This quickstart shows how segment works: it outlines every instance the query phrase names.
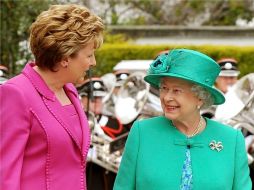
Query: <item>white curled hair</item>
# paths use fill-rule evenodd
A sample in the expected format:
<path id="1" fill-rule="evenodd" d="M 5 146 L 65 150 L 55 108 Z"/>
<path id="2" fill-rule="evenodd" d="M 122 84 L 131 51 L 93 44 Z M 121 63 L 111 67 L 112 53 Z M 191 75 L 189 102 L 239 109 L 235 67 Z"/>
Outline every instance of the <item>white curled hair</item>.
<path id="1" fill-rule="evenodd" d="M 197 97 L 203 101 L 203 104 L 200 109 L 205 109 L 209 107 L 214 104 L 214 98 L 212 96 L 206 89 L 199 85 L 193 85 L 191 88 L 191 90 Z"/>

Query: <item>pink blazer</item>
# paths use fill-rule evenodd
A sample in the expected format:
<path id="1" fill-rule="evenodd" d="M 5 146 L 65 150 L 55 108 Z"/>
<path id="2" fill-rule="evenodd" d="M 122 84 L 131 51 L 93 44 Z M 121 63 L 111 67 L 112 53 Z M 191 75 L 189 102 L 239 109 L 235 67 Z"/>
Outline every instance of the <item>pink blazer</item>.
<path id="1" fill-rule="evenodd" d="M 21 74 L 11 79 L 3 85 L 0 86 L 0 126 L 1 132 L 0 153 L 1 157 L 0 168 L 0 190 L 81 190 L 86 189 L 85 164 L 86 158 L 90 143 L 90 136 L 87 119 L 81 107 L 77 92 L 75 88 L 71 83 L 64 86 L 66 92 L 77 112 L 80 120 L 82 135 L 78 136 L 77 136 L 70 126 L 73 124 L 64 115 L 62 107 L 52 91 L 47 86 L 40 76 L 33 69 L 34 64 L 32 63 L 26 65 Z"/>

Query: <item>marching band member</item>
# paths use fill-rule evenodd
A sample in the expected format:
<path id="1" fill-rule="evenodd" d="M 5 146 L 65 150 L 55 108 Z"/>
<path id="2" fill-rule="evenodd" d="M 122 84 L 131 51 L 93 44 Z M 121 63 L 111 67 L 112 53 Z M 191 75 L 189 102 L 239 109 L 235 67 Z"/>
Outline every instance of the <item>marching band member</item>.
<path id="1" fill-rule="evenodd" d="M 234 85 L 237 82 L 240 72 L 238 69 L 236 60 L 232 58 L 223 58 L 217 61 L 221 69 L 221 71 L 218 76 L 215 83 L 215 87 L 217 88 L 224 93 L 227 93 L 228 89 Z"/>
<path id="2" fill-rule="evenodd" d="M 107 90 L 102 80 L 98 77 L 94 77 L 86 80 L 81 86 L 77 87 L 81 100 L 84 110 L 88 117 L 90 112 L 93 113 L 96 120 L 93 128 L 91 132 L 92 134 L 92 146 L 89 155 L 93 153 L 93 139 L 93 135 L 97 135 L 106 140 L 112 140 L 123 133 L 127 132 L 127 128 L 120 122 L 120 120 L 113 116 L 106 115 L 102 112 L 103 108 L 103 97 L 105 97 L 107 93 Z M 88 189 L 104 190 L 105 189 L 112 189 L 116 174 L 104 168 L 103 169 L 103 165 L 100 166 L 94 163 L 88 162 L 87 169 L 87 173 Z M 95 155 L 91 155 L 92 158 Z"/>
<path id="3" fill-rule="evenodd" d="M 215 87 L 219 90 L 225 94 L 226 94 L 231 87 L 237 82 L 240 72 L 237 67 L 237 62 L 235 59 L 231 58 L 223 58 L 217 61 L 217 62 L 221 69 L 220 73 L 215 82 Z M 214 105 L 210 107 L 201 111 L 203 116 L 214 119 L 216 119 L 215 116 L 216 110 L 218 106 Z"/>
<path id="4" fill-rule="evenodd" d="M 166 54 L 161 55 L 151 64 L 147 75 L 144 79 L 153 86 L 159 88 L 161 104 L 165 115 L 135 122 L 131 130 L 127 140 L 121 163 L 114 186 L 114 190 L 156 190 L 161 189 L 174 190 L 178 189 L 183 190 L 251 190 L 251 183 L 248 166 L 244 138 L 240 130 L 236 130 L 231 127 L 210 119 L 200 116 L 200 109 L 209 106 L 223 104 L 225 99 L 222 93 L 213 87 L 215 81 L 220 72 L 220 68 L 214 60 L 204 54 L 196 51 L 185 49 L 175 49 Z"/>
<path id="5" fill-rule="evenodd" d="M 122 125 L 120 120 L 113 116 L 104 114 L 103 111 L 103 97 L 105 97 L 107 93 L 107 90 L 103 82 L 100 78 L 94 77 L 95 78 L 88 79 L 80 86 L 77 89 L 79 93 L 81 100 L 81 102 L 86 113 L 88 114 L 89 111 L 95 114 L 96 119 L 99 125 L 103 130 L 105 134 L 106 134 L 113 139 L 122 134 L 126 132 L 126 128 Z"/>

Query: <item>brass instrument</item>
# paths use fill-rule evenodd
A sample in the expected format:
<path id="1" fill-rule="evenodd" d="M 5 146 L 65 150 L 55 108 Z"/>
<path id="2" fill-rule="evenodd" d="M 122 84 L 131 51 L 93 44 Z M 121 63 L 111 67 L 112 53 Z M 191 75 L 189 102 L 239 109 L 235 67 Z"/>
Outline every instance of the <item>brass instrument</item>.
<path id="1" fill-rule="evenodd" d="M 254 135 L 254 73 L 251 73 L 241 78 L 228 92 L 225 96 L 226 100 L 227 101 L 223 104 L 217 107 L 215 114 L 215 119 L 216 119 L 226 124 L 228 124 L 232 126 L 237 129 L 241 129 L 243 133 L 243 135 L 247 138 L 248 135 Z M 251 153 L 248 155 L 249 161 L 249 163 L 253 162 L 253 158 L 254 152 L 252 156 Z M 249 146 L 253 146 L 253 143 Z"/>
<path id="2" fill-rule="evenodd" d="M 106 96 L 103 98 L 103 102 L 104 106 L 103 105 L 103 110 L 102 112 L 107 115 L 111 115 L 113 116 L 115 115 L 114 110 L 115 103 L 114 100 L 114 91 L 116 83 L 116 76 L 112 73 L 108 73 L 104 75 L 101 78 L 106 87 L 108 92 Z"/>
<path id="3" fill-rule="evenodd" d="M 144 79 L 145 73 L 141 72 L 134 72 L 128 77 L 121 88 L 120 88 L 118 97 L 117 98 L 115 106 L 115 113 L 116 115 L 124 125 L 132 122 L 138 118 L 143 118 L 148 117 L 157 116 L 162 114 L 162 109 L 160 105 L 160 101 L 158 95 L 158 93 L 154 92 L 156 89 L 151 88 L 149 84 L 144 81 Z"/>

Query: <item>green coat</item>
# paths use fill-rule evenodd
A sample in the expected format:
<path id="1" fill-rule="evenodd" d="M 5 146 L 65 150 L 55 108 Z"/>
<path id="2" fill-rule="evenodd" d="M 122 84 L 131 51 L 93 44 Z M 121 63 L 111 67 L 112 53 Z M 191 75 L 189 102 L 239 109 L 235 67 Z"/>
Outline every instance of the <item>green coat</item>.
<path id="1" fill-rule="evenodd" d="M 164 117 L 160 116 L 135 122 L 128 137 L 123 156 L 114 186 L 114 190 L 179 190 L 185 154 L 187 146 L 190 146 L 192 164 L 193 180 L 193 190 L 251 190 L 251 179 L 250 181 L 244 138 L 241 132 L 230 127 L 206 118 L 207 124 L 205 129 L 199 134 L 189 139 L 183 134 L 173 127 L 171 121 Z M 213 140 L 222 142 L 223 148 L 221 151 L 212 150 L 209 145 Z"/>

